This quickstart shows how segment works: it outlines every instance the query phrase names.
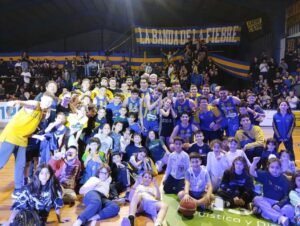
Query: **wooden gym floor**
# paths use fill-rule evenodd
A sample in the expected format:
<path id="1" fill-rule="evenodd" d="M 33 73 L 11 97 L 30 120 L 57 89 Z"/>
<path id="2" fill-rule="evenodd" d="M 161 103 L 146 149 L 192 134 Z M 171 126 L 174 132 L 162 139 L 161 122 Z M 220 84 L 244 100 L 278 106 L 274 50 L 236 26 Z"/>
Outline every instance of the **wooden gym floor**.
<path id="1" fill-rule="evenodd" d="M 0 172 L 0 223 L 7 221 L 10 215 L 10 208 L 14 199 L 11 198 L 11 194 L 14 188 L 13 179 L 14 163 L 14 159 L 15 158 L 11 157 L 8 163 Z M 81 211 L 80 203 L 78 200 L 73 207 L 64 206 L 61 212 L 63 218 L 68 218 L 72 221 L 60 225 L 70 226 L 76 219 L 78 215 Z M 98 222 L 97 226 L 98 225 L 109 226 L 116 226 L 120 225 L 123 217 L 128 215 L 128 204 L 121 207 L 120 212 L 118 216 L 108 220 Z M 294 149 L 296 157 L 296 162 L 299 167 L 300 160 L 300 151 L 299 153 L 300 145 L 300 128 L 296 128 L 293 133 L 294 143 Z M 153 224 L 151 220 L 144 216 L 138 216 L 136 223 L 137 226 L 152 226 Z M 49 225 L 53 226 L 58 225 L 54 211 L 52 210 L 48 219 Z M 263 128 L 266 138 L 272 137 L 273 134 L 271 126 L 267 128 Z M 161 181 L 162 175 L 158 175 L 158 181 Z"/>

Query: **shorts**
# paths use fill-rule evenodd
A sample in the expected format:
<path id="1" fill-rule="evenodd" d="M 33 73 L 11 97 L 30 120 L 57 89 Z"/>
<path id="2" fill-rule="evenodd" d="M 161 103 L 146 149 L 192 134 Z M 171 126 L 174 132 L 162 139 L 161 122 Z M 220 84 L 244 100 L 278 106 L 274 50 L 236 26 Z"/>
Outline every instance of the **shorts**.
<path id="1" fill-rule="evenodd" d="M 199 192 L 193 191 L 189 191 L 189 195 L 193 198 L 197 200 L 201 198 L 205 195 L 205 192 Z"/>
<path id="2" fill-rule="evenodd" d="M 157 216 L 157 211 L 156 204 L 160 201 L 156 200 L 143 199 L 140 204 L 138 208 L 138 213 L 140 213 L 144 212 L 151 216 L 152 218 L 156 218 Z"/>

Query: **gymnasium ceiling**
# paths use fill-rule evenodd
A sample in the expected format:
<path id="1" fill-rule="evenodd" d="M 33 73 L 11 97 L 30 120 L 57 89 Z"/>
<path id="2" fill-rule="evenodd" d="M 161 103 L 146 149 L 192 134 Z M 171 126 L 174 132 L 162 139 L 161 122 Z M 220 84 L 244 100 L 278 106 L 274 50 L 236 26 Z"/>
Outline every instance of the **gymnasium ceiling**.
<path id="1" fill-rule="evenodd" d="M 55 40 L 64 38 L 98 29 L 106 29 L 121 33 L 129 32 L 134 25 L 171 27 L 196 26 L 207 24 L 234 23 L 243 22 L 248 19 L 252 19 L 261 16 L 270 16 L 275 13 L 283 12 L 288 0 L 183 0 L 0 0 L 0 51 L 13 51 L 25 49 L 32 46 Z"/>

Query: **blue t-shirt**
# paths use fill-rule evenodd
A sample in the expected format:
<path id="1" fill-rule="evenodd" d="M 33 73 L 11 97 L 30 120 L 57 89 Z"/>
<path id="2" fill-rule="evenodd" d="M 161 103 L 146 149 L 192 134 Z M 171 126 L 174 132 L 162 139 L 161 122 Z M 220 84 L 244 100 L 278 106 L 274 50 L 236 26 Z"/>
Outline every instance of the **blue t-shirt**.
<path id="1" fill-rule="evenodd" d="M 283 175 L 282 174 L 278 177 L 274 177 L 267 171 L 258 170 L 257 173 L 256 181 L 257 181 L 263 184 L 263 191 L 264 197 L 279 201 L 286 198 L 288 196 L 289 192 L 289 182 L 287 178 Z"/>

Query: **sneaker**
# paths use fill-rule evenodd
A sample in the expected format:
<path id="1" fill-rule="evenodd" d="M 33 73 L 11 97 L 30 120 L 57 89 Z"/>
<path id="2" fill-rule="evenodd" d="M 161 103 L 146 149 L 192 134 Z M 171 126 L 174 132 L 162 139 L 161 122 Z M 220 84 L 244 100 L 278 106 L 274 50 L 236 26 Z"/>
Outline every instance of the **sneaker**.
<path id="1" fill-rule="evenodd" d="M 130 221 L 128 218 L 129 217 L 124 217 L 121 223 L 121 226 L 131 226 Z"/>
<path id="2" fill-rule="evenodd" d="M 20 196 L 21 192 L 21 189 L 14 189 L 13 193 L 11 195 L 12 198 L 16 199 Z"/>

